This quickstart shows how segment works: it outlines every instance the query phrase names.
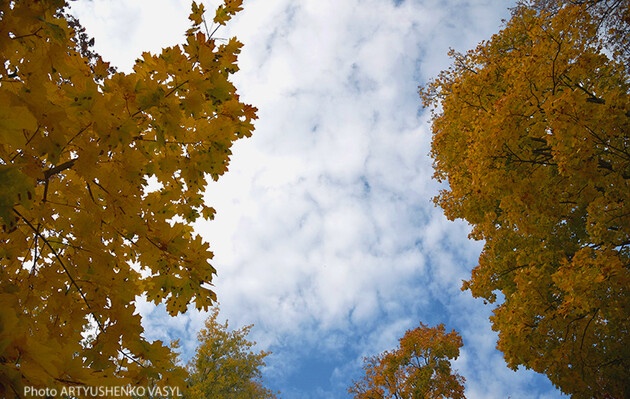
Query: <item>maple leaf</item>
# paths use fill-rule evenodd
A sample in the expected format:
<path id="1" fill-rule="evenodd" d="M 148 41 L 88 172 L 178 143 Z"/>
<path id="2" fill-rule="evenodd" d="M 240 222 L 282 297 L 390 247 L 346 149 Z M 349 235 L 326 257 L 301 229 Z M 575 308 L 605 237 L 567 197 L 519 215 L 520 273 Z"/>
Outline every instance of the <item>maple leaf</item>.
<path id="1" fill-rule="evenodd" d="M 235 14 L 242 10 L 242 0 L 225 0 L 224 4 L 221 5 L 217 8 L 216 13 L 214 18 L 214 22 L 221 25 L 225 25 L 231 18 Z"/>
<path id="2" fill-rule="evenodd" d="M 190 13 L 189 19 L 193 22 L 193 26 L 199 26 L 203 21 L 203 16 L 205 12 L 205 9 L 204 4 L 197 4 L 194 0 L 191 7 L 192 9 L 191 15 Z"/>

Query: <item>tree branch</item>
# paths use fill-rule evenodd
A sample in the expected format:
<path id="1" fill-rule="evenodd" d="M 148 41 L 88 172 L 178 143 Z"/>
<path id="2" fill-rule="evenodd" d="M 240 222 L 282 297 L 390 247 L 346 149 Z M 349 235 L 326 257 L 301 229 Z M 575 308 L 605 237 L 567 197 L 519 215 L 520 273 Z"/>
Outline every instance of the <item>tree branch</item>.
<path id="1" fill-rule="evenodd" d="M 74 166 L 75 163 L 78 158 L 74 158 L 61 164 L 54 167 L 50 168 L 45 171 L 44 172 L 44 178 L 46 181 L 51 177 L 62 172 L 63 171 L 69 169 Z"/>

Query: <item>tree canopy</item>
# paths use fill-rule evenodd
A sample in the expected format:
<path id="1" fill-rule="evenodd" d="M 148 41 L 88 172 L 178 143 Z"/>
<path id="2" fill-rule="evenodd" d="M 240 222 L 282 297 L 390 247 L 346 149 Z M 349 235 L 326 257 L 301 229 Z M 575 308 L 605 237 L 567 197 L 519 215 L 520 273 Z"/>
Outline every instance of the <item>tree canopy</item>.
<path id="1" fill-rule="evenodd" d="M 524 366 L 546 374 L 557 387 L 576 398 L 622 398 L 630 396 L 630 344 L 628 340 L 630 328 L 630 144 L 630 83 L 628 77 L 628 36 L 618 33 L 628 31 L 630 12 L 628 1 L 580 1 L 540 0 L 517 6 L 502 31 L 465 54 L 452 53 L 454 65 L 420 90 L 426 106 L 434 106 L 432 122 L 435 176 L 449 185 L 436 199 L 449 219 L 463 218 L 472 225 L 471 237 L 486 241 L 477 266 L 464 286 L 474 295 L 498 303 L 491 320 L 499 335 L 498 345 L 510 367 Z"/>
<path id="2" fill-rule="evenodd" d="M 365 375 L 363 379 L 355 382 L 348 390 L 357 399 L 438 399 L 443 398 L 464 399 L 464 378 L 452 370 L 450 361 L 458 357 L 460 348 L 463 344 L 460 336 L 454 330 L 447 334 L 443 324 L 433 327 L 429 327 L 421 323 L 419 327 L 407 331 L 399 341 L 399 347 L 392 351 L 387 351 L 376 356 L 369 357 L 364 360 Z"/>
<path id="3" fill-rule="evenodd" d="M 199 344 L 194 357 L 188 365 L 188 387 L 187 394 L 191 399 L 204 398 L 229 399 L 273 399 L 277 396 L 270 390 L 263 386 L 261 378 L 261 368 L 265 366 L 264 358 L 270 353 L 262 351 L 256 352 L 251 350 L 255 343 L 246 339 L 253 325 L 233 330 L 228 330 L 228 322 L 222 323 L 218 322 L 219 308 L 215 305 L 206 321 L 205 328 L 201 330 L 198 336 Z"/>
<path id="4" fill-rule="evenodd" d="M 256 108 L 241 102 L 229 77 L 238 70 L 236 59 L 242 45 L 235 38 L 217 42 L 206 29 L 203 5 L 192 3 L 191 23 L 183 44 L 163 49 L 160 54 L 143 53 L 131 73 L 118 73 L 92 51 L 76 21 L 66 14 L 62 0 L 17 0 L 0 2 L 0 397 L 21 396 L 25 386 L 140 384 L 159 377 L 162 384 L 182 383 L 184 374 L 176 374 L 169 348 L 159 341 L 147 342 L 134 303 L 139 295 L 156 304 L 164 303 L 171 316 L 185 311 L 192 302 L 197 309 L 207 309 L 216 299 L 210 286 L 215 270 L 208 260 L 213 257 L 208 244 L 192 231 L 191 221 L 213 217 L 214 210 L 203 203 L 203 193 L 208 180 L 226 172 L 233 141 L 251 135 Z M 223 26 L 241 7 L 242 0 L 227 0 L 217 10 L 212 22 Z"/>

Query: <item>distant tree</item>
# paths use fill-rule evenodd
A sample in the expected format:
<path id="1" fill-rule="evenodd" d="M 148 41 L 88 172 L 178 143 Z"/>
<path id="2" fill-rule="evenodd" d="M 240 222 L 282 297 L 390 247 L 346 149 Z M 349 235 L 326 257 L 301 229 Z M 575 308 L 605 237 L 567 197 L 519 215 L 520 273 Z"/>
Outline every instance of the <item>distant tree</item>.
<path id="1" fill-rule="evenodd" d="M 498 345 L 511 369 L 522 365 L 547 375 L 562 391 L 576 398 L 630 398 L 630 174 L 630 86 L 627 61 L 628 36 L 618 35 L 629 23 L 628 1 L 535 1 L 534 8 L 523 4 L 516 8 L 503 30 L 465 55 L 453 53 L 454 65 L 420 91 L 427 106 L 434 106 L 432 152 L 436 178 L 449 184 L 435 200 L 450 219 L 463 218 L 473 226 L 471 237 L 486 241 L 479 262 L 463 288 L 494 303 L 501 292 L 502 296 L 491 320 L 499 336 Z"/>
<path id="2" fill-rule="evenodd" d="M 354 382 L 348 391 L 353 394 L 355 399 L 436 399 L 443 398 L 464 399 L 464 378 L 451 370 L 451 360 L 459 357 L 459 349 L 463 344 L 460 336 L 454 330 L 447 334 L 443 324 L 431 328 L 421 323 L 419 327 L 406 332 L 399 342 L 399 347 L 393 351 L 387 351 L 379 355 L 366 358 L 364 366 L 366 375 L 362 380 Z"/>
<path id="3" fill-rule="evenodd" d="M 264 351 L 256 352 L 251 349 L 255 343 L 246 339 L 253 325 L 246 326 L 235 330 L 228 330 L 228 322 L 222 323 L 218 322 L 219 308 L 215 306 L 198 336 L 199 344 L 194 357 L 188 364 L 189 382 L 186 396 L 192 399 L 204 398 L 221 399 L 273 399 L 277 396 L 270 390 L 263 386 L 261 378 L 261 368 L 265 366 L 264 359 L 269 353 Z"/>
<path id="4" fill-rule="evenodd" d="M 229 78 L 238 68 L 236 63 L 241 44 L 234 38 L 217 43 L 205 29 L 203 5 L 192 4 L 191 23 L 183 44 L 163 49 L 159 55 L 143 53 L 131 73 L 118 73 L 89 48 L 91 44 L 75 19 L 68 16 L 62 0 L 0 0 L 0 398 L 23 396 L 25 387 L 56 389 L 62 386 L 106 386 L 145 383 L 152 380 L 165 384 L 183 383 L 183 376 L 174 373 L 169 348 L 162 343 L 146 341 L 135 303 L 143 295 L 156 304 L 164 303 L 171 316 L 185 311 L 193 301 L 198 309 L 206 309 L 217 299 L 209 284 L 215 273 L 208 244 L 192 231 L 191 221 L 213 217 L 214 210 L 204 204 L 203 193 L 208 180 L 226 173 L 233 141 L 252 134 L 255 108 L 241 102 Z M 222 25 L 241 8 L 242 0 L 227 0 L 217 10 L 212 22 Z"/>

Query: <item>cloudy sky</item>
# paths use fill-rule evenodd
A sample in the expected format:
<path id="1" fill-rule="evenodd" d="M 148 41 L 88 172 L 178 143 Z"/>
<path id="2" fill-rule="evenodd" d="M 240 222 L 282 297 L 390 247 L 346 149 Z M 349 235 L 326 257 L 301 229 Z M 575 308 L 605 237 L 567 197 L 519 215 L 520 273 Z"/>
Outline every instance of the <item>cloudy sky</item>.
<path id="1" fill-rule="evenodd" d="M 213 247 L 218 275 L 215 281 L 222 317 L 235 327 L 254 323 L 250 338 L 258 342 L 257 348 L 272 351 L 263 374 L 267 385 L 286 399 L 348 398 L 347 387 L 362 375 L 362 357 L 394 348 L 405 330 L 416 327 L 421 321 L 432 326 L 441 323 L 461 334 L 465 344 L 455 366 L 466 379 L 467 398 L 561 398 L 544 376 L 525 370 L 514 372 L 506 367 L 489 324 L 490 306 L 460 290 L 461 281 L 468 278 L 483 245 L 466 239 L 469 229 L 465 223 L 448 221 L 431 200 L 441 187 L 432 178 L 428 113 L 422 109 L 416 88 L 449 65 L 448 48 L 465 51 L 498 30 L 512 2 L 501 0 L 245 0 L 245 8 L 228 27 L 218 31 L 217 37 L 237 36 L 245 44 L 234 79 L 243 100 L 259 108 L 254 136 L 236 144 L 229 172 L 207 190 L 207 202 L 217 210 L 216 220 L 196 226 Z M 82 0 L 72 6 L 90 34 L 96 38 L 96 50 L 122 71 L 129 71 L 141 51 L 154 51 L 183 41 L 190 5 L 189 0 Z M 205 315 L 193 311 L 171 320 L 164 312 L 144 304 L 142 308 L 149 337 L 167 340 L 181 338 L 184 360 L 192 356 Z M 213 11 L 219 0 L 207 0 L 206 7 Z"/>

